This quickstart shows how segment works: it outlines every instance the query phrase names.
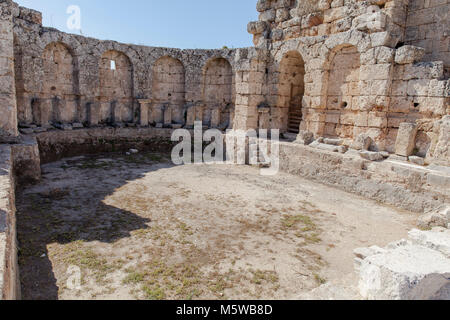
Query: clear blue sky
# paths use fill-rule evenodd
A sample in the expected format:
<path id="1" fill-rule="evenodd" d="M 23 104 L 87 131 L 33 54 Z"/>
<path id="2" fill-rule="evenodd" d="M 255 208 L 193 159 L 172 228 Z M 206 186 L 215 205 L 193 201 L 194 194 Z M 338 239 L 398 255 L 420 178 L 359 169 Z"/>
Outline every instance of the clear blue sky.
<path id="1" fill-rule="evenodd" d="M 81 10 L 81 27 L 83 35 L 100 39 L 116 40 L 120 42 L 154 46 L 182 48 L 200 48 L 211 49 L 226 46 L 235 48 L 252 46 L 252 36 L 246 32 L 247 22 L 257 20 L 256 0 L 94 0 L 14 0 L 20 5 L 43 12 L 43 24 L 69 33 L 79 33 L 68 30 L 66 22 L 69 16 L 66 12 L 69 5 L 78 5 Z"/>

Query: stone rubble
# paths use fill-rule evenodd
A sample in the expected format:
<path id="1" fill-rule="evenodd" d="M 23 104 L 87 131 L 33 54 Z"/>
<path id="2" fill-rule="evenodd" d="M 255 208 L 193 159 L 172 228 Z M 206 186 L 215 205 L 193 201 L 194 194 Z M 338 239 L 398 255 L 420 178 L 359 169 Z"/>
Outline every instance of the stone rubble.
<path id="1" fill-rule="evenodd" d="M 359 249 L 355 250 L 356 259 L 355 263 L 358 268 L 360 277 L 359 284 L 359 292 L 364 299 L 377 300 L 450 300 L 450 230 L 437 228 L 429 231 L 412 230 L 409 234 L 409 240 L 403 240 L 389 245 L 384 249 L 379 248 Z"/>

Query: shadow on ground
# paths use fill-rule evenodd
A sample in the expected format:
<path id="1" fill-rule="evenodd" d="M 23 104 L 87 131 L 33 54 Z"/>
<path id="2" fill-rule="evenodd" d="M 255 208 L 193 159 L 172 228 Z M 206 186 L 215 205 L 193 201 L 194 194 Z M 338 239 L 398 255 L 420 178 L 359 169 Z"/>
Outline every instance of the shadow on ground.
<path id="1" fill-rule="evenodd" d="M 18 231 L 20 275 L 22 294 L 23 300 L 57 300 L 59 290 L 54 272 L 54 267 L 49 257 L 47 246 L 54 243 L 61 244 L 73 243 L 78 241 L 91 242 L 113 243 L 121 239 L 131 237 L 131 233 L 136 230 L 147 229 L 151 220 L 140 217 L 133 213 L 109 206 L 104 203 L 104 199 L 115 192 L 119 188 L 131 181 L 142 178 L 146 173 L 162 169 L 155 164 L 155 159 L 142 156 L 124 161 L 132 162 L 138 159 L 140 166 L 130 166 L 125 175 L 115 175 L 113 179 L 107 179 L 100 181 L 85 181 L 86 190 L 79 190 L 81 185 L 71 186 L 69 180 L 67 185 L 62 185 L 61 188 L 51 189 L 47 188 L 45 184 L 46 180 L 51 181 L 52 176 L 71 173 L 71 161 L 66 161 L 58 168 L 54 168 L 44 175 L 43 182 L 33 187 L 18 191 L 17 200 L 17 221 Z M 123 156 L 118 156 L 117 162 L 98 162 L 99 156 L 86 157 L 80 164 L 80 160 L 74 161 L 77 170 L 85 168 L 90 169 L 107 170 L 114 176 L 114 167 L 123 161 Z M 164 168 L 169 168 L 171 164 L 165 163 Z M 107 154 L 108 159 L 113 155 Z M 147 162 L 148 166 L 141 166 Z"/>

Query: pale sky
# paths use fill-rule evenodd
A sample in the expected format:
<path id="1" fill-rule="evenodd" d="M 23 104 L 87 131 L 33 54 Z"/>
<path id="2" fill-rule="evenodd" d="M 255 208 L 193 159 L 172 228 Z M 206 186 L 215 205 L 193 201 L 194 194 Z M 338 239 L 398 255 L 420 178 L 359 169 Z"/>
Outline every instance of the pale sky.
<path id="1" fill-rule="evenodd" d="M 83 35 L 105 40 L 115 40 L 121 42 L 152 46 L 183 48 L 199 48 L 212 49 L 226 46 L 233 48 L 252 46 L 252 37 L 247 32 L 247 22 L 257 20 L 256 0 L 196 0 L 192 1 L 182 0 L 131 0 L 127 1 L 119 0 L 14 0 L 20 5 L 43 12 L 43 25 L 72 33 L 80 33 L 79 31 L 69 30 L 67 26 L 67 21 L 70 16 L 67 12 L 67 8 L 72 5 L 77 5 L 81 10 L 81 31 Z"/>

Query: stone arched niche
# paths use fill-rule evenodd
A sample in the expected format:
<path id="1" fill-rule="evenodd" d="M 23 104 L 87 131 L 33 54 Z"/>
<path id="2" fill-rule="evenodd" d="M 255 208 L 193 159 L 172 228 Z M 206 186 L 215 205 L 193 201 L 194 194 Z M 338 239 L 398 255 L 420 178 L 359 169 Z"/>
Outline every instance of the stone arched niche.
<path id="1" fill-rule="evenodd" d="M 33 100 L 34 108 L 38 108 L 34 105 L 39 104 L 40 112 L 34 112 L 34 122 L 45 125 L 48 121 L 62 123 L 72 122 L 78 119 L 78 108 L 76 92 L 77 92 L 77 74 L 78 70 L 75 66 L 74 57 L 66 46 L 58 42 L 54 42 L 47 45 L 44 50 L 42 56 L 43 79 L 42 84 L 42 89 L 39 95 L 39 100 Z M 39 120 L 35 117 L 39 113 Z"/>
<path id="2" fill-rule="evenodd" d="M 101 106 L 100 111 L 100 121 L 113 123 L 124 122 L 128 122 L 133 120 L 133 68 L 130 59 L 124 53 L 112 50 L 106 52 L 102 55 L 99 67 L 100 90 L 100 96 L 99 98 Z"/>
<path id="3" fill-rule="evenodd" d="M 215 58 L 209 61 L 208 61 L 204 69 L 203 84 L 203 101 L 205 105 L 205 109 L 203 115 L 203 122 L 214 127 L 220 126 L 227 127 L 230 123 L 230 115 L 233 111 L 233 72 L 230 64 L 225 58 Z"/>
<path id="4" fill-rule="evenodd" d="M 340 48 L 332 52 L 330 58 L 327 83 L 326 100 L 327 105 L 326 110 L 324 132 L 324 137 L 341 138 L 346 140 L 350 143 L 354 138 L 354 129 L 358 114 L 359 105 L 353 105 L 353 103 L 360 94 L 359 84 L 360 74 L 360 55 L 356 47 L 349 45 Z"/>
<path id="5" fill-rule="evenodd" d="M 278 92 L 279 124 L 275 126 L 280 128 L 282 132 L 299 133 L 300 126 L 302 119 L 302 104 L 305 87 L 304 79 L 305 73 L 305 67 L 303 58 L 297 51 L 291 51 L 284 56 L 280 64 L 279 85 Z"/>
<path id="6" fill-rule="evenodd" d="M 184 123 L 184 117 L 183 110 L 185 102 L 185 70 L 181 61 L 172 57 L 164 56 L 156 61 L 153 68 L 153 81 L 152 86 L 153 108 L 164 109 L 164 121 L 167 125 L 173 122 L 181 124 Z"/>

